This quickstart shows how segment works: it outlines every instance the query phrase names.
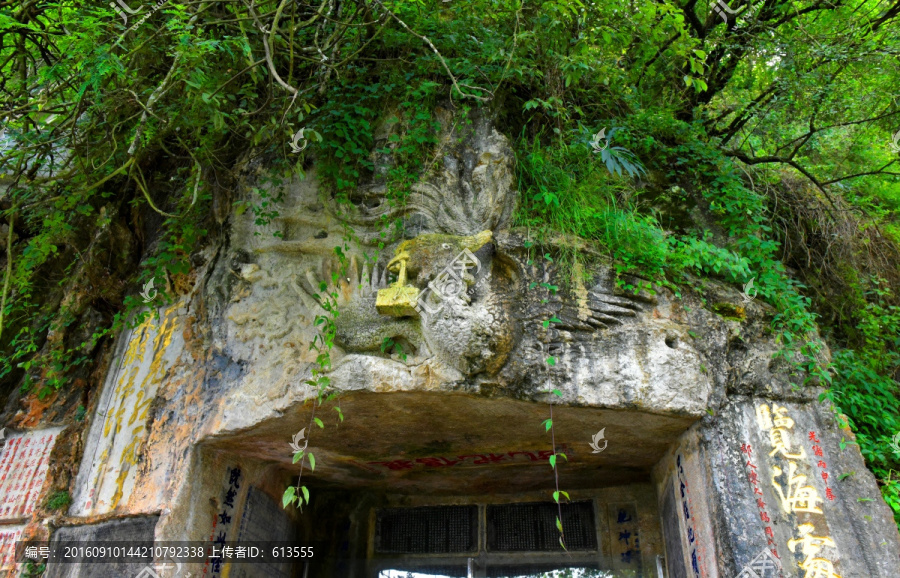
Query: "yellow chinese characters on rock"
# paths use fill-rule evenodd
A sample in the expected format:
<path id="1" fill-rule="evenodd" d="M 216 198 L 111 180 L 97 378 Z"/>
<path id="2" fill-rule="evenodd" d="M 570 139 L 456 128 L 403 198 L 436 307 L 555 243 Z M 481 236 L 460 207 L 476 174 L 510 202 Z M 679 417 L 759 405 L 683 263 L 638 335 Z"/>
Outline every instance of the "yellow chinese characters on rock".
<path id="1" fill-rule="evenodd" d="M 833 563 L 826 559 L 814 557 L 825 547 L 835 548 L 836 544 L 829 537 L 819 537 L 811 535 L 815 527 L 811 524 L 803 524 L 798 527 L 801 538 L 788 540 L 788 547 L 793 553 L 797 545 L 801 546 L 800 552 L 805 556 L 805 560 L 800 564 L 800 568 L 806 571 L 805 578 L 841 578 L 834 571 Z"/>
<path id="2" fill-rule="evenodd" d="M 106 480 L 103 474 L 112 466 L 107 463 L 112 455 L 118 454 L 115 463 L 114 490 L 108 501 L 108 508 L 117 508 L 125 493 L 125 485 L 129 475 L 133 476 L 132 467 L 138 464 L 139 450 L 145 438 L 139 434 L 146 431 L 146 422 L 149 409 L 155 397 L 156 387 L 161 381 L 165 373 L 163 355 L 170 345 L 176 326 L 176 305 L 164 311 L 161 325 L 157 326 L 152 317 L 145 320 L 134 332 L 123 357 L 122 366 L 125 370 L 116 384 L 111 406 L 107 411 L 102 437 L 109 444 L 104 450 L 100 459 L 103 464 L 96 474 L 97 483 L 96 494 L 101 495 Z M 143 363 L 145 355 L 151 355 L 149 366 L 145 368 Z M 120 437 L 124 442 L 116 443 Z M 93 502 L 89 502 L 89 507 L 94 506 Z M 143 372 L 143 379 L 138 380 Z"/>
<path id="3" fill-rule="evenodd" d="M 800 452 L 795 454 L 791 453 L 791 447 L 790 430 L 794 427 L 794 422 L 787 414 L 787 409 L 773 404 L 771 413 L 767 405 L 762 405 L 757 408 L 757 420 L 760 428 L 769 432 L 770 442 L 774 449 L 769 453 L 769 457 L 780 454 L 789 459 L 805 459 L 805 453 L 802 448 L 798 448 Z"/>
<path id="4" fill-rule="evenodd" d="M 788 478 L 787 493 L 784 492 L 782 486 L 776 482 L 776 478 L 782 475 L 783 471 L 778 466 L 773 466 L 772 484 L 782 503 L 782 509 L 785 513 L 802 512 L 824 514 L 818 505 L 824 502 L 819 495 L 815 487 L 805 484 L 808 476 L 796 474 L 797 466 L 794 462 L 789 462 L 788 469 Z"/>
<path id="5" fill-rule="evenodd" d="M 798 473 L 799 467 L 794 460 L 802 460 L 807 457 L 802 447 L 793 447 L 791 433 L 795 422 L 788 414 L 787 408 L 773 403 L 759 405 L 756 410 L 757 424 L 762 431 L 767 432 L 772 449 L 770 457 L 780 456 L 784 460 L 788 460 L 786 480 L 782 476 L 786 473 L 782 467 L 772 465 L 771 483 L 781 503 L 781 509 L 786 514 L 801 513 L 825 515 L 820 506 L 825 503 L 814 486 L 807 484 L 808 476 Z M 835 572 L 834 562 L 819 556 L 824 547 L 836 549 L 836 543 L 828 536 L 814 536 L 815 526 L 810 523 L 803 523 L 795 530 L 799 537 L 788 541 L 788 549 L 794 553 L 800 545 L 800 552 L 805 558 L 798 566 L 805 572 L 802 578 L 842 578 Z"/>

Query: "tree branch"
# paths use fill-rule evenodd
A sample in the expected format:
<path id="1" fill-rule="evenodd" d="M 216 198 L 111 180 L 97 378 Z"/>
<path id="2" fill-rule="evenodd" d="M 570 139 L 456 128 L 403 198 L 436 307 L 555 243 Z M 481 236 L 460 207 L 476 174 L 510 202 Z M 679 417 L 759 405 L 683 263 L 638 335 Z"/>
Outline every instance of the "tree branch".
<path id="1" fill-rule="evenodd" d="M 861 176 L 880 174 L 900 176 L 900 173 L 896 172 L 884 171 L 884 169 L 897 162 L 897 160 L 893 160 L 877 170 L 853 174 L 827 181 L 821 184 L 826 185 Z"/>
<path id="2" fill-rule="evenodd" d="M 490 101 L 493 94 L 486 89 L 478 87 L 473 87 L 466 85 L 469 88 L 482 91 L 491 94 L 491 98 L 467 93 L 462 90 L 455 77 L 452 73 L 443 57 L 434 45 L 428 38 L 413 31 L 408 25 L 389 9 L 385 7 L 381 0 L 373 0 L 407 31 L 425 42 L 437 56 L 450 78 L 453 85 L 460 94 L 464 97 L 472 98 L 479 101 L 484 102 Z"/>
<path id="3" fill-rule="evenodd" d="M 751 157 L 740 151 L 725 151 L 724 155 L 736 158 L 749 165 L 773 163 L 777 163 L 786 164 L 792 167 L 805 176 L 821 191 L 835 211 L 839 211 L 834 201 L 829 193 L 824 189 L 824 185 L 812 174 L 793 159 L 773 156 L 755 157 Z M 834 219 L 834 215 L 829 211 L 829 215 Z"/>

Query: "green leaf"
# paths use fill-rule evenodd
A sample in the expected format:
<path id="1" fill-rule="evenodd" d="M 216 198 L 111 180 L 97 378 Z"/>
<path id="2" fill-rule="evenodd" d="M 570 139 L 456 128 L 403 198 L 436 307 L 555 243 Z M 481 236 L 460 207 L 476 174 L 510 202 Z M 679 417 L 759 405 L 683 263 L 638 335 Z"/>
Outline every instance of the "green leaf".
<path id="1" fill-rule="evenodd" d="M 296 493 L 296 489 L 294 486 L 290 486 L 284 492 L 282 500 L 283 504 L 283 508 L 287 508 L 289 504 L 293 503 L 296 498 L 295 491 Z"/>
<path id="2" fill-rule="evenodd" d="M 556 358 L 551 356 L 546 359 L 546 363 L 552 367 L 553 366 L 555 366 L 557 361 Z"/>
<path id="3" fill-rule="evenodd" d="M 542 423 L 545 427 L 545 431 L 549 431 L 552 427 L 552 421 L 551 419 L 547 419 L 542 422 Z"/>
<path id="4" fill-rule="evenodd" d="M 315 419 L 314 417 L 314 421 L 320 428 L 324 428 L 324 424 L 323 424 L 322 420 L 316 417 Z"/>
<path id="5" fill-rule="evenodd" d="M 556 395 L 561 398 L 563 396 L 562 392 L 558 389 L 555 389 L 551 390 L 551 393 Z"/>
<path id="6" fill-rule="evenodd" d="M 563 531 L 563 527 L 559 518 L 557 516 L 556 521 L 556 526 L 560 533 L 564 532 Z"/>
<path id="7" fill-rule="evenodd" d="M 300 451 L 298 452 L 294 452 L 292 463 L 292 464 L 296 464 L 297 462 L 301 460 L 305 453 L 304 451 Z"/>
<path id="8" fill-rule="evenodd" d="M 309 453 L 308 455 L 310 463 L 310 467 L 313 472 L 315 468 L 315 458 L 313 454 Z"/>
<path id="9" fill-rule="evenodd" d="M 309 492 L 306 486 L 301 486 L 301 490 L 303 494 L 303 499 L 308 505 L 309 501 Z"/>
<path id="10" fill-rule="evenodd" d="M 549 457 L 549 462 L 551 466 L 551 468 L 555 468 L 556 466 L 557 455 L 553 455 Z"/>
<path id="11" fill-rule="evenodd" d="M 559 503 L 559 499 L 560 493 L 559 491 L 554 491 L 553 494 L 553 498 L 556 503 Z"/>

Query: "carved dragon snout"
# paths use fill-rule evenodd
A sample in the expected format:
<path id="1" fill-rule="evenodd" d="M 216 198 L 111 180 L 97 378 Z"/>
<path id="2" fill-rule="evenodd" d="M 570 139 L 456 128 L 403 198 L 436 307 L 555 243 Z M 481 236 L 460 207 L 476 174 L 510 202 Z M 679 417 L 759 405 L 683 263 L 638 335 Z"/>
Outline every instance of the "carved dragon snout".
<path id="1" fill-rule="evenodd" d="M 397 247 L 394 257 L 388 263 L 387 268 L 398 275 L 398 280 L 389 287 L 377 291 L 376 308 L 379 314 L 397 317 L 420 317 L 420 311 L 425 304 L 421 301 L 424 293 L 416 286 L 407 284 L 411 276 L 416 276 L 421 284 L 432 279 L 436 282 L 448 282 L 459 290 L 471 286 L 475 279 L 466 271 L 475 265 L 480 271 L 481 263 L 474 257 L 474 253 L 492 241 L 492 232 L 488 230 L 472 236 L 462 237 L 439 234 L 426 234 L 404 242 Z"/>

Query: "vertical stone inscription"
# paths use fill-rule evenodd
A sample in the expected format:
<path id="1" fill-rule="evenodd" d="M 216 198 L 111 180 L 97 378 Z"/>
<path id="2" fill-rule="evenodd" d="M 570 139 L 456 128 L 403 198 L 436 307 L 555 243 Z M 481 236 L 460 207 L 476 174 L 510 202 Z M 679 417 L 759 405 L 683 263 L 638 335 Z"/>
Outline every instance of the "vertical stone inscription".
<path id="1" fill-rule="evenodd" d="M 804 573 L 802 578 L 841 578 L 835 569 L 837 545 L 827 534 L 828 527 L 822 508 L 824 501 L 815 486 L 807 482 L 808 478 L 803 472 L 810 468 L 806 461 L 806 454 L 803 448 L 794 443 L 793 434 L 794 420 L 789 416 L 787 408 L 773 403 L 759 405 L 756 409 L 757 426 L 768 435 L 771 450 L 768 455 L 773 458 L 771 484 L 780 501 L 780 508 L 794 528 L 794 537 L 787 542 L 788 550 L 799 555 L 799 567 Z"/>
<path id="2" fill-rule="evenodd" d="M 683 456 L 679 453 L 676 457 L 677 477 L 677 483 L 679 490 L 679 497 L 681 501 L 681 509 L 683 516 L 684 525 L 687 533 L 688 549 L 690 553 L 691 571 L 691 576 L 705 578 L 705 564 L 702 553 L 699 549 L 697 530 L 697 526 L 693 517 L 693 510 L 689 485 L 683 466 Z"/>
<path id="3" fill-rule="evenodd" d="M 16 568 L 15 551 L 17 541 L 20 540 L 25 527 L 23 524 L 19 526 L 0 526 L 0 574 L 9 571 L 9 576 L 14 576 Z"/>
<path id="4" fill-rule="evenodd" d="M 774 532 L 771 525 L 772 521 L 767 510 L 763 497 L 764 496 L 759 487 L 758 467 L 753 461 L 752 455 L 753 451 L 752 445 L 744 443 L 741 447 L 741 452 L 747 456 L 747 461 L 745 465 L 748 469 L 748 478 L 753 488 L 753 496 L 756 500 L 757 506 L 760 516 L 761 522 L 767 524 L 764 529 L 767 540 L 767 546 L 771 548 L 771 552 L 776 558 L 780 558 L 777 551 L 777 546 L 775 540 Z"/>
<path id="5" fill-rule="evenodd" d="M 124 337 L 126 345 L 117 352 L 117 359 L 109 373 L 90 430 L 82 465 L 79 471 L 73 498 L 72 514 L 77 515 L 92 515 L 111 512 L 129 498 L 135 482 L 136 468 L 141 446 L 147 435 L 146 426 L 149 408 L 168 367 L 180 353 L 181 337 L 176 328 L 178 324 L 177 306 L 166 309 L 159 319 L 149 318 Z M 173 340 L 178 340 L 177 346 L 172 346 Z"/>
<path id="6" fill-rule="evenodd" d="M 212 556 L 207 560 L 201 576 L 217 577 L 222 576 L 226 559 L 231 557 L 230 552 L 233 548 L 226 546 L 229 540 L 229 532 L 235 524 L 234 519 L 240 502 L 239 497 L 246 494 L 246 489 L 242 491 L 242 486 L 247 485 L 242 480 L 242 472 L 239 466 L 228 469 L 226 480 L 220 499 L 216 501 L 220 506 L 221 511 L 213 520 L 213 527 L 211 536 L 212 548 Z"/>
<path id="7" fill-rule="evenodd" d="M 7 441 L 0 454 L 0 521 L 15 521 L 29 517 L 33 513 L 35 505 L 47 475 L 50 454 L 59 433 L 64 428 L 50 428 L 46 429 L 14 434 Z"/>
<path id="8" fill-rule="evenodd" d="M 641 551 L 639 525 L 637 510 L 634 504 L 609 504 L 609 517 L 611 532 L 611 550 L 613 558 L 613 567 L 618 570 L 631 570 L 640 576 L 641 566 Z"/>

